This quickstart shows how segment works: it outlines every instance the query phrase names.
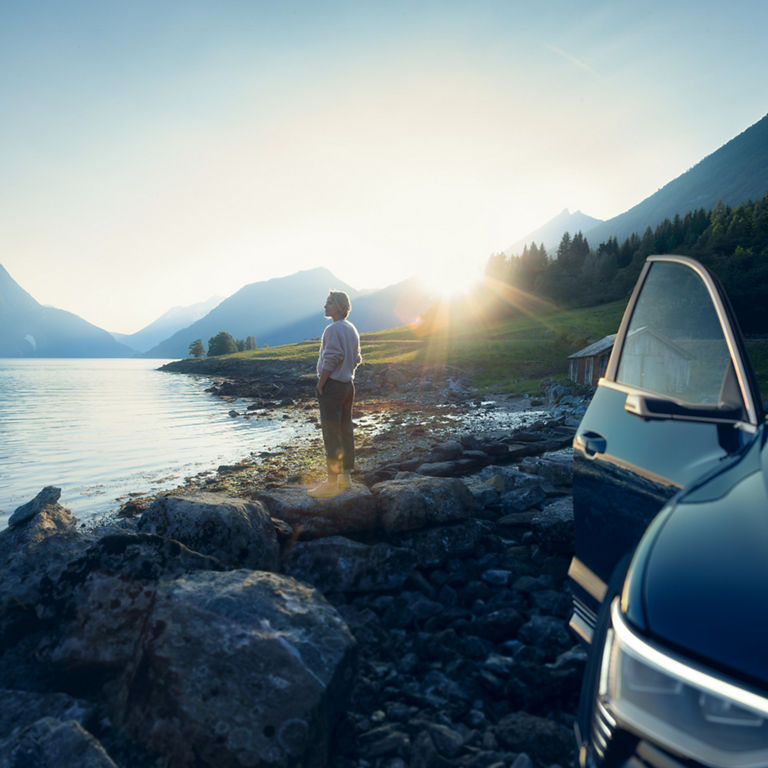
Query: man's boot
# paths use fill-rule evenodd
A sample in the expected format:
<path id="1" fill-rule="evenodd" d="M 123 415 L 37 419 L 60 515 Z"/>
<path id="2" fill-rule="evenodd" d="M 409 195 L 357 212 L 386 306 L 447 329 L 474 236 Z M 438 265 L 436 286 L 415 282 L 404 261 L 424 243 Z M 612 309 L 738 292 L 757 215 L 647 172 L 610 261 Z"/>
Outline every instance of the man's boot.
<path id="1" fill-rule="evenodd" d="M 328 479 L 316 486 L 308 490 L 308 494 L 313 497 L 318 498 L 326 498 L 334 496 L 339 493 L 339 487 L 338 480 L 339 476 L 338 467 L 338 462 L 334 462 L 329 460 L 327 464 Z"/>

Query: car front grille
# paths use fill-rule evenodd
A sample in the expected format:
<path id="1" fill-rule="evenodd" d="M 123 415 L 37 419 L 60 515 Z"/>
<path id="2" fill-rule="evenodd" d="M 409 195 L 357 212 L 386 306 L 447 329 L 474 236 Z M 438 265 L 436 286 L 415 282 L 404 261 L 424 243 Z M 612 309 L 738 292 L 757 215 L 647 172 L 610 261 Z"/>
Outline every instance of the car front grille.
<path id="1" fill-rule="evenodd" d="M 622 768 L 707 768 L 703 765 L 694 761 L 677 758 L 662 749 L 623 730 L 605 706 L 598 700 L 594 708 L 590 744 L 591 758 L 586 764 L 594 768 L 605 766 L 622 766 Z"/>

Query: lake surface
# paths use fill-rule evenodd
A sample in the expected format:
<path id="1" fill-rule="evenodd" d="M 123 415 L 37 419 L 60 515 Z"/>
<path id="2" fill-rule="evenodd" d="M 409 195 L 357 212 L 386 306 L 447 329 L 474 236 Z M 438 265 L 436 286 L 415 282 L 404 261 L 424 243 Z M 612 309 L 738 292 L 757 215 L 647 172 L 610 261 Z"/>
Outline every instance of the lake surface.
<path id="1" fill-rule="evenodd" d="M 139 359 L 0 359 L 0 528 L 4 528 L 12 511 L 33 498 L 47 484 L 63 488 L 60 503 L 86 523 L 118 509 L 129 493 L 151 493 L 174 488 L 191 476 L 275 447 L 314 428 L 281 420 L 232 418 L 228 414 L 233 407 L 243 411 L 243 403 L 233 405 L 205 392 L 212 382 L 209 378 L 167 373 L 155 370 L 166 361 Z"/>

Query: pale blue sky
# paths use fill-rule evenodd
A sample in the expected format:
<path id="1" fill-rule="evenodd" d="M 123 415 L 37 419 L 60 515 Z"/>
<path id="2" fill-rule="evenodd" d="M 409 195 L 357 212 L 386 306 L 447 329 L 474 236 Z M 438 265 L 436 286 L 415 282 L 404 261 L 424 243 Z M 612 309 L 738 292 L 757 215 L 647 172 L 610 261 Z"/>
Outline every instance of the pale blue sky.
<path id="1" fill-rule="evenodd" d="M 380 287 L 417 273 L 464 284 L 478 274 L 489 255 L 539 227 L 565 207 L 608 219 L 639 202 L 768 113 L 768 56 L 764 42 L 768 4 L 762 0 L 719 2 L 532 2 L 525 0 L 454 2 L 269 2 L 0 0 L 0 263 L 39 301 L 72 311 L 111 331 L 135 332 L 170 307 L 230 294 L 247 283 L 322 265 L 356 288 Z"/>

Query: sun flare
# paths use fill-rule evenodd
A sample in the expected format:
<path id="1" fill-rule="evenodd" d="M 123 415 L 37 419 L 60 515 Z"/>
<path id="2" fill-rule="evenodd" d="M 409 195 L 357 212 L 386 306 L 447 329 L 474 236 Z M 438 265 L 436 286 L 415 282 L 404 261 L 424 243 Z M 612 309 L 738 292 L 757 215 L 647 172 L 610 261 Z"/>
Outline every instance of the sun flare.
<path id="1" fill-rule="evenodd" d="M 480 272 L 474 265 L 432 262 L 427 268 L 422 270 L 418 275 L 426 290 L 442 299 L 447 299 L 464 295 L 470 292 L 481 280 L 482 276 Z"/>

